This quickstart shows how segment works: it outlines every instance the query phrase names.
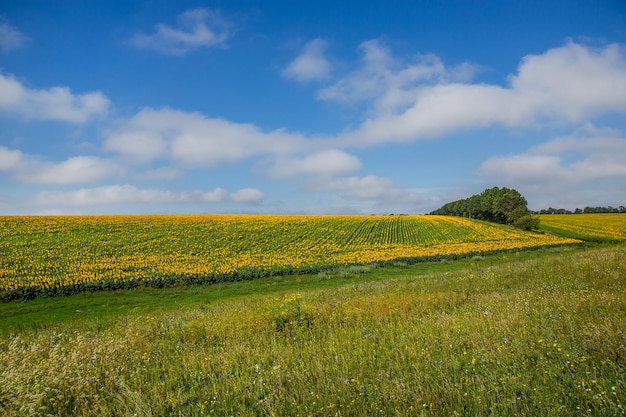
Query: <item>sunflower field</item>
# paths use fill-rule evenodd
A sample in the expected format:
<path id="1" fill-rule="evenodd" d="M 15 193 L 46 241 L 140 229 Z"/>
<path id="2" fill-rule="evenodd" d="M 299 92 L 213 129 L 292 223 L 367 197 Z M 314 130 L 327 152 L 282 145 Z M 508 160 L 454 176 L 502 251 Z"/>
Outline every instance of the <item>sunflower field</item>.
<path id="1" fill-rule="evenodd" d="M 411 262 L 449 258 L 509 250 L 577 243 L 576 239 L 526 232 L 511 228 L 468 219 L 440 216 L 300 216 L 274 215 L 121 215 L 117 216 L 14 216 L 0 217 L 0 300 L 7 300 L 71 294 L 79 292 L 135 288 L 141 286 L 159 287 L 239 280 L 280 274 L 311 273 L 338 266 L 378 263 L 400 260 Z"/>
<path id="2" fill-rule="evenodd" d="M 544 214 L 540 216 L 541 228 L 543 230 L 563 236 L 589 241 L 604 242 L 617 242 L 626 240 L 626 214 L 622 213 L 593 213 L 589 214 Z"/>

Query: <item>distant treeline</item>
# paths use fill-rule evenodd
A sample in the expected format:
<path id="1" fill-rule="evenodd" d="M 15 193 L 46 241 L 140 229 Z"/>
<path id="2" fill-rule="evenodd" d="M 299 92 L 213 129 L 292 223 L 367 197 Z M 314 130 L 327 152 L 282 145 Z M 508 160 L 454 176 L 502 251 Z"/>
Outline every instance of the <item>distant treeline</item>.
<path id="1" fill-rule="evenodd" d="M 494 187 L 485 190 L 480 194 L 472 196 L 468 198 L 455 201 L 446 204 L 440 208 L 430 213 L 434 215 L 446 215 L 470 218 L 498 223 L 511 225 L 526 230 L 530 230 L 537 229 L 539 225 L 539 220 L 527 207 L 527 200 L 516 190 L 504 187 L 502 188 Z"/>
<path id="2" fill-rule="evenodd" d="M 597 213 L 626 213 L 626 207 L 623 206 L 615 207 L 610 206 L 606 207 L 602 207 L 586 207 L 583 209 L 577 208 L 573 211 L 561 208 L 557 209 L 551 207 L 547 209 L 543 209 L 539 211 L 533 212 L 536 214 L 574 214 Z"/>

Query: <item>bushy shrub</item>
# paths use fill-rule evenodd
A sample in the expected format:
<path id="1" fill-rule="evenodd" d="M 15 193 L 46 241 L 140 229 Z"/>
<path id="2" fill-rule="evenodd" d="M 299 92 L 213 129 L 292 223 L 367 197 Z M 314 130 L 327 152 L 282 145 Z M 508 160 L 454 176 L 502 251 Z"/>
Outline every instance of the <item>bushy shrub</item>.
<path id="1" fill-rule="evenodd" d="M 538 229 L 540 221 L 538 216 L 530 215 L 532 214 L 527 214 L 516 219 L 513 225 L 518 228 L 523 230 L 527 230 L 529 231 Z"/>

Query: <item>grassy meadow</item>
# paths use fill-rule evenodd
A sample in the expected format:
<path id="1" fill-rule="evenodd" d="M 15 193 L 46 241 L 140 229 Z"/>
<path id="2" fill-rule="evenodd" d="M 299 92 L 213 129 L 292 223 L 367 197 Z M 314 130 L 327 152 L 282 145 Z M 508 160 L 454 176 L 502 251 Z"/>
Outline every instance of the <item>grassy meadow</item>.
<path id="1" fill-rule="evenodd" d="M 91 292 L 0 303 L 0 415 L 105 416 L 393 416 L 510 416 L 618 416 L 626 414 L 626 249 L 622 244 L 546 246 L 533 251 L 492 252 L 464 257 L 441 257 L 428 262 L 411 263 L 404 259 L 381 263 L 337 265 L 297 276 L 270 276 L 253 280 L 202 285 Z"/>

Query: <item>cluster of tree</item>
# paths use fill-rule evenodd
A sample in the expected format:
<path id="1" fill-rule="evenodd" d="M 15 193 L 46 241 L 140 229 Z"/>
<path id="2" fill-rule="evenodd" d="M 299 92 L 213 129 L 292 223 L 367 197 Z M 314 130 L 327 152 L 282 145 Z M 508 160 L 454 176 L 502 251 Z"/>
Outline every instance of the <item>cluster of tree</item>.
<path id="1" fill-rule="evenodd" d="M 572 214 L 595 213 L 626 213 L 626 207 L 622 206 L 616 207 L 618 208 L 610 206 L 606 207 L 586 207 L 583 209 L 577 208 L 573 211 L 568 210 L 560 208 L 561 209 L 555 209 L 551 207 L 547 209 L 543 209 L 537 212 L 539 214 Z"/>
<path id="2" fill-rule="evenodd" d="M 436 215 L 447 215 L 470 218 L 511 225 L 526 230 L 538 229 L 540 219 L 527 209 L 527 201 L 518 191 L 504 187 L 503 188 L 493 187 L 484 191 L 480 194 L 472 196 L 468 198 L 455 201 L 446 204 L 440 208 L 430 213 Z"/>

